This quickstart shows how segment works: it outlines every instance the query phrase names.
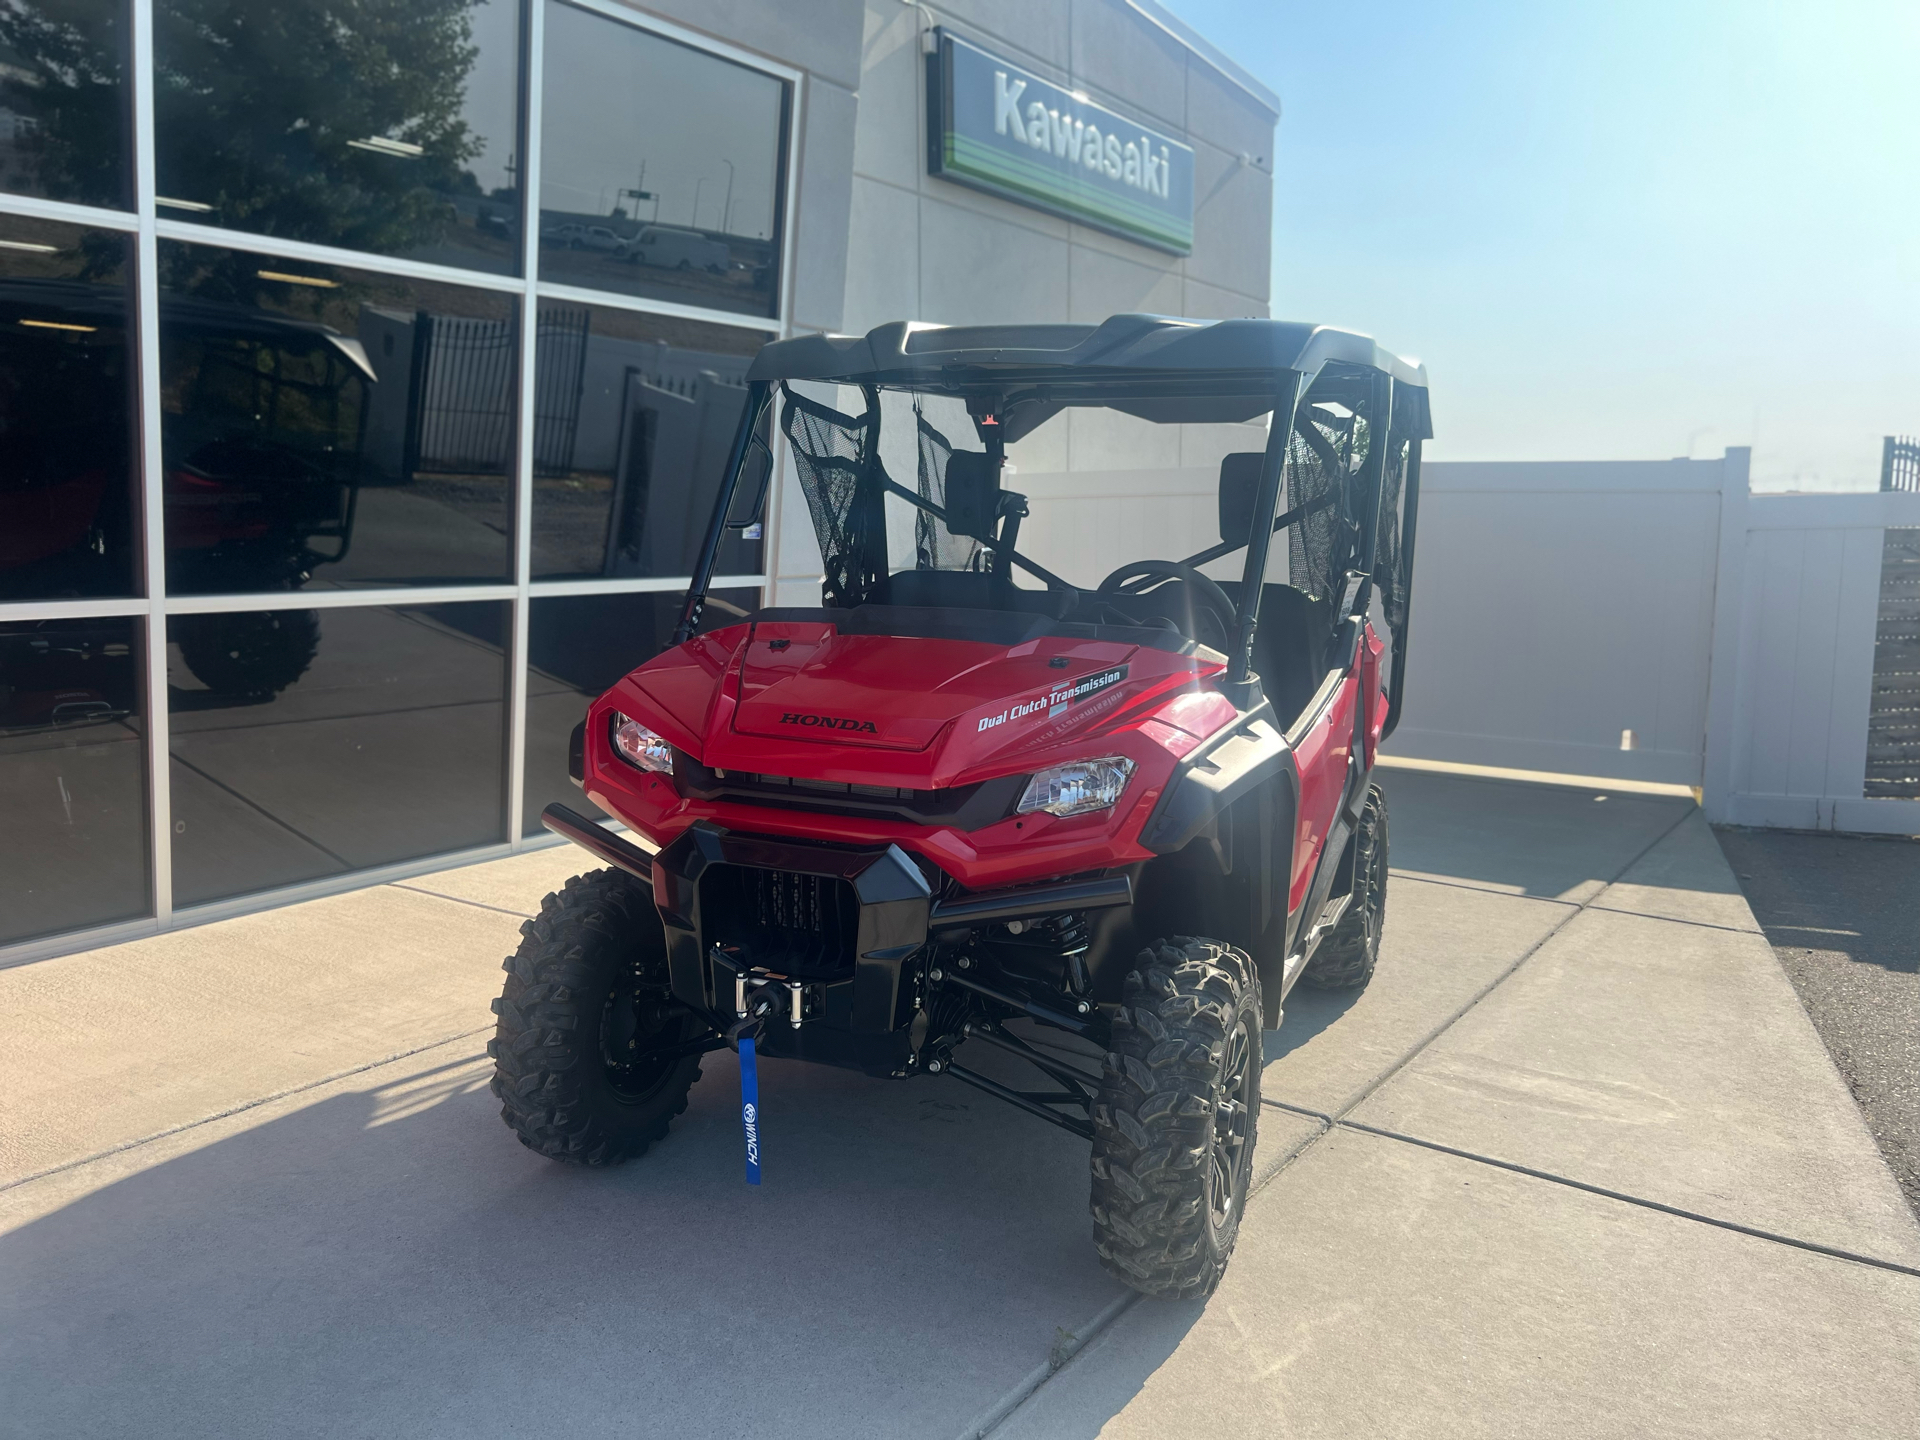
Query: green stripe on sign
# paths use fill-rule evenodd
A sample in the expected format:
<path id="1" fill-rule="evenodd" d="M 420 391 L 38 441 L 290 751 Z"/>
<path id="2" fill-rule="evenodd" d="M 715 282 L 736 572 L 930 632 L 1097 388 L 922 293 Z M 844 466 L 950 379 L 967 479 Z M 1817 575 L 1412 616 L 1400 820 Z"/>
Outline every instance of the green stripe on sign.
<path id="1" fill-rule="evenodd" d="M 942 155 L 946 168 L 1065 213 L 1184 250 L 1192 249 L 1193 225 L 1128 194 L 1117 193 L 1073 174 L 1062 175 L 1054 169 L 996 147 L 949 132 L 946 136 Z"/>
<path id="2" fill-rule="evenodd" d="M 948 136 L 947 162 L 961 173 L 994 183 L 1052 206 L 1168 241 L 1191 246 L 1192 226 L 1132 196 L 1116 194 L 1078 176 L 1063 176 L 1050 168 L 958 136 Z"/>
<path id="3" fill-rule="evenodd" d="M 1021 177 L 1025 182 L 1046 186 L 1057 195 L 1063 186 L 1084 201 L 1136 214 L 1142 219 L 1164 225 L 1182 223 L 1166 209 L 1132 190 L 1115 190 L 1074 170 L 1063 174 L 1058 169 L 1026 156 L 1009 152 L 1003 148 L 956 134 L 950 137 L 949 152 L 957 158 L 975 165 Z"/>

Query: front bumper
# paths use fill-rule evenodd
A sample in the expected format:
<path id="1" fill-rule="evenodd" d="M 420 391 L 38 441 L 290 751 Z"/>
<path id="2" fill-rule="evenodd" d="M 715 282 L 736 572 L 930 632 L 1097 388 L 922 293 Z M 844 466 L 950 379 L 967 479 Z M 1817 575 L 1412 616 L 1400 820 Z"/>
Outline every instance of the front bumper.
<path id="1" fill-rule="evenodd" d="M 804 985 L 805 1011 L 795 1039 L 813 1025 L 856 1035 L 883 1036 L 904 1030 L 911 1021 L 916 999 L 907 964 L 926 944 L 933 891 L 924 873 L 897 845 L 880 848 L 798 843 L 735 833 L 705 822 L 692 826 L 653 859 L 655 901 L 666 931 L 671 981 L 676 998 L 728 1024 L 734 1016 L 735 976 L 750 969 L 787 977 Z M 782 1037 L 771 1036 L 770 1053 L 778 1053 Z"/>

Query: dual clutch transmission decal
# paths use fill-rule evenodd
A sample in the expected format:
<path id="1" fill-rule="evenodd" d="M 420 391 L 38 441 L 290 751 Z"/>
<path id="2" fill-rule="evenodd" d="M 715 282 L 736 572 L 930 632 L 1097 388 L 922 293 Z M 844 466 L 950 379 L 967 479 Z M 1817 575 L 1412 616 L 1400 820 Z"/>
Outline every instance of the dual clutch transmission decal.
<path id="1" fill-rule="evenodd" d="M 1018 702 L 996 715 L 985 717 L 977 722 L 977 732 L 985 732 L 1008 723 L 1043 713 L 1049 718 L 1059 718 L 1072 707 L 1124 681 L 1129 674 L 1129 666 L 1120 665 L 1064 684 L 1032 698 Z"/>

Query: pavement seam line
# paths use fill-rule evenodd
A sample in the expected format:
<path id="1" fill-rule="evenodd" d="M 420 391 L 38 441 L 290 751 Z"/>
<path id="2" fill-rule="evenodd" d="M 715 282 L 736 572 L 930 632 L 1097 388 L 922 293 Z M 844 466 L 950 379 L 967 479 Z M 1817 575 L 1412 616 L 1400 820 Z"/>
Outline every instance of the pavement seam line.
<path id="1" fill-rule="evenodd" d="M 1630 858 L 1602 888 L 1583 902 L 1561 902 L 1573 906 L 1568 913 L 1497 975 L 1412 1047 L 1396 1062 L 1364 1087 L 1331 1117 L 1331 1124 L 1338 1124 L 1399 1074 L 1428 1048 L 1483 1001 L 1569 925 L 1587 911 L 1642 860 L 1677 830 L 1693 811 L 1685 812 Z"/>
<path id="2" fill-rule="evenodd" d="M 460 897 L 424 889 L 420 887 L 396 881 L 387 882 L 387 888 L 394 888 L 425 896 L 470 906 L 497 913 L 515 916 L 524 919 L 538 918 L 533 913 L 514 910 Z"/>
<path id="3" fill-rule="evenodd" d="M 171 762 L 191 771 L 257 813 L 270 823 L 279 827 L 326 856 L 348 871 L 357 868 L 354 863 L 270 810 L 250 796 L 175 750 L 170 753 Z M 202 734 L 211 732 L 186 732 L 190 734 Z"/>
<path id="4" fill-rule="evenodd" d="M 1515 972 L 1543 946 L 1588 908 L 1692 815 L 1694 807 L 1687 810 L 1632 856 L 1596 894 L 1581 902 L 1549 901 L 1571 907 L 1568 914 L 1448 1018 L 1414 1045 L 1405 1055 L 1331 1117 L 1262 1097 L 1262 1104 L 1308 1116 L 1320 1122 L 1320 1128 L 1295 1146 L 1267 1176 L 1248 1186 L 1248 1199 L 1263 1190 L 1309 1150 L 1343 1124 L 1344 1117 L 1396 1075 Z M 963 1433 L 959 1440 L 983 1440 L 990 1431 L 1006 1421 L 1056 1373 L 1044 1366 L 1036 1381 L 1032 1373 L 985 1413 L 999 1415 L 986 1430 L 974 1429 Z M 1132 1307 L 1120 1303 L 1101 1327 L 1106 1328 Z M 1074 1354 L 1086 1348 L 1084 1341 Z"/>
<path id="5" fill-rule="evenodd" d="M 235 1115 L 330 1084 L 343 1079 L 484 1033 L 494 1028 L 490 1025 L 450 1036 L 359 1065 L 228 1108 L 224 1110 L 92 1153 L 0 1184 L 1 1193 L 144 1146 Z M 481 1053 L 466 1058 L 480 1059 Z"/>
<path id="6" fill-rule="evenodd" d="M 1147 1297 L 1128 1289 L 1077 1331 L 1071 1332 L 1072 1346 L 1056 1352 L 966 1425 L 959 1433 L 957 1440 L 983 1440 L 1003 1423 L 1048 1380 L 1065 1368 L 1082 1353 L 1122 1315 Z"/>
<path id="7" fill-rule="evenodd" d="M 1624 909 L 1613 906 L 1601 905 L 1596 902 L 1592 907 L 1610 914 L 1618 914 L 1699 928 L 1713 929 L 1722 933 L 1752 935 L 1764 939 L 1763 932 L 1668 915 L 1663 915 L 1640 909 Z"/>
<path id="8" fill-rule="evenodd" d="M 1356 1121 L 1342 1119 L 1334 1123 L 1337 1128 L 1412 1145 L 1657 1212 L 1828 1257 L 1919 1278 L 1920 1268 L 1832 1247 L 1696 1212 L 1508 1161 Z"/>

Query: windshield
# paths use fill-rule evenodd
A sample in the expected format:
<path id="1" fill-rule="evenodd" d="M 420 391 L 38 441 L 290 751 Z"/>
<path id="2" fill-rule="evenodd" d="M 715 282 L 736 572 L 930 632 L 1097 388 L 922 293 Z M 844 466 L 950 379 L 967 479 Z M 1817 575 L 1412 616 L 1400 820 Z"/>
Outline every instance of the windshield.
<path id="1" fill-rule="evenodd" d="M 783 460 L 813 525 L 822 607 L 865 612 L 844 623 L 886 627 L 873 633 L 1000 637 L 996 644 L 1067 633 L 1182 650 L 1216 649 L 1237 681 L 1256 671 L 1280 711 L 1295 714 L 1339 659 L 1332 641 L 1346 618 L 1366 611 L 1391 654 L 1381 673 L 1397 676 L 1404 635 L 1415 479 L 1425 394 L 1396 407 L 1392 381 L 1369 366 L 1327 363 L 1298 402 L 1282 448 L 1270 445 L 1272 393 L 1248 389 L 1245 375 L 1002 372 L 989 386 L 970 373 L 948 388 L 787 380 L 773 386 Z M 702 596 L 696 581 L 681 628 L 690 634 Z M 791 549 L 781 568 L 790 583 L 807 571 Z M 1293 393 L 1293 377 L 1279 375 L 1274 387 Z"/>
<path id="2" fill-rule="evenodd" d="M 791 382 L 777 400 L 796 482 L 806 504 L 824 575 L 823 598 L 830 607 L 872 602 L 889 576 L 912 570 L 980 574 L 1009 569 L 1020 587 L 1093 590 L 1120 563 L 1151 558 L 1193 562 L 1211 579 L 1238 580 L 1237 545 L 1221 546 L 1219 496 L 1223 464 L 1236 455 L 1256 470 L 1267 445 L 1268 415 L 1216 424 L 1162 424 L 1101 406 L 1068 406 L 1001 444 L 992 412 L 946 392 L 894 389 L 876 391 L 877 415 L 861 388 Z"/>

